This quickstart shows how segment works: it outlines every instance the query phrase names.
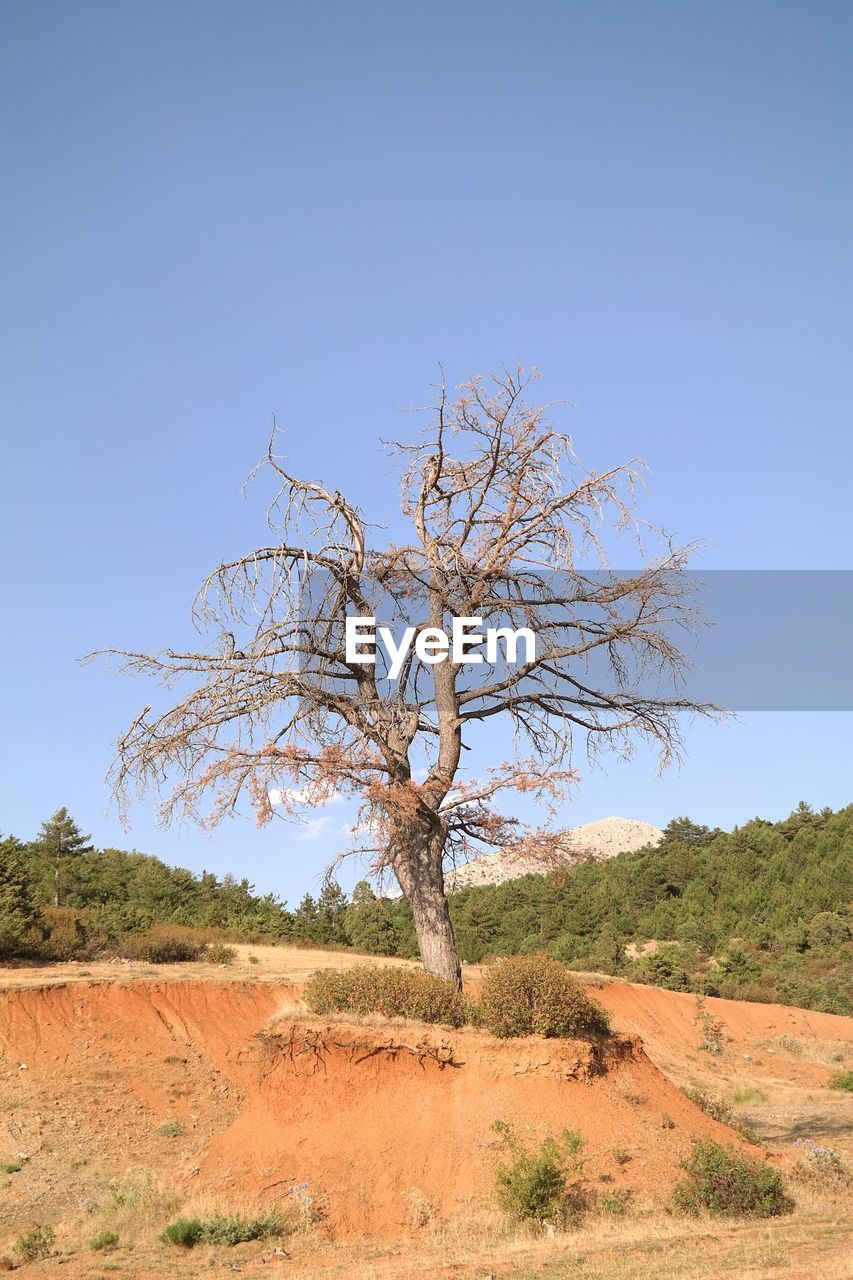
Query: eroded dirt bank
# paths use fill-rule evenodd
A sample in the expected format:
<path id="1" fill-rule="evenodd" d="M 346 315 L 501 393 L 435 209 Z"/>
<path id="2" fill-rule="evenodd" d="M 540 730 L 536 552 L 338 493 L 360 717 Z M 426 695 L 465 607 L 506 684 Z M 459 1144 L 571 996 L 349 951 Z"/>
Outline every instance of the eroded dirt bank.
<path id="1" fill-rule="evenodd" d="M 251 1053 L 252 1078 L 243 1108 L 234 1123 L 212 1141 L 201 1170 L 220 1195 L 249 1189 L 256 1194 L 305 1181 L 322 1196 L 331 1222 L 339 1232 L 385 1233 L 403 1229 L 409 1217 L 411 1194 L 421 1197 L 443 1218 L 490 1191 L 499 1143 L 493 1122 L 506 1121 L 531 1138 L 577 1129 L 587 1144 L 586 1182 L 623 1188 L 649 1200 L 674 1181 L 678 1161 L 697 1132 L 726 1132 L 695 1109 L 650 1063 L 637 1038 L 619 1038 L 605 1046 L 537 1039 L 507 1042 L 474 1032 L 426 1033 L 415 1028 L 385 1028 L 287 1021 L 256 1040 Z"/>
<path id="2" fill-rule="evenodd" d="M 732 1135 L 702 1115 L 648 1059 L 638 1037 L 618 1037 L 606 1046 L 541 1040 L 499 1041 L 478 1032 L 331 1023 L 298 1015 L 298 987 L 283 982 L 141 981 L 126 984 L 88 983 L 0 992 L 0 1080 L 4 1105 L 0 1141 L 5 1159 L 26 1158 L 3 1200 L 7 1224 L 53 1216 L 102 1193 L 109 1180 L 140 1167 L 173 1184 L 176 1192 L 233 1205 L 276 1202 L 303 1183 L 335 1232 L 383 1234 L 404 1229 L 411 1211 L 403 1192 L 416 1190 L 439 1216 L 447 1215 L 491 1189 L 495 1147 L 494 1120 L 506 1120 L 532 1136 L 577 1128 L 586 1140 L 590 1184 L 623 1188 L 640 1200 L 666 1195 L 691 1137 L 700 1132 Z M 180 1133 L 166 1138 L 162 1125 L 178 1126 Z"/>

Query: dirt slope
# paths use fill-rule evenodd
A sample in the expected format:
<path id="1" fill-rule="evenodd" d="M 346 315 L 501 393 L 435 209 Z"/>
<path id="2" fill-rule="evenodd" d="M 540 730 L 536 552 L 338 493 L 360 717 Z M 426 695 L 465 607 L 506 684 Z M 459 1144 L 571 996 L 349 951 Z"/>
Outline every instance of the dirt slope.
<path id="1" fill-rule="evenodd" d="M 624 1032 L 640 1034 L 650 1058 L 677 1085 L 698 1088 L 729 1104 L 737 1120 L 755 1129 L 771 1150 L 792 1152 L 798 1139 L 832 1147 L 849 1163 L 853 1162 L 853 1095 L 826 1087 L 835 1071 L 853 1066 L 853 1018 L 777 1005 L 708 998 L 703 1008 L 719 1025 L 719 1054 L 701 1049 L 704 1037 L 695 996 L 603 979 L 591 988 L 593 994 L 610 1009 L 615 1025 Z"/>
<path id="2" fill-rule="evenodd" d="M 138 1238 L 155 1241 L 165 1219 L 182 1205 L 235 1211 L 287 1201 L 288 1188 L 305 1184 L 335 1237 L 393 1239 L 410 1228 L 412 1191 L 441 1218 L 453 1217 L 492 1186 L 496 1118 L 518 1123 L 532 1137 L 575 1127 L 587 1142 L 586 1184 L 593 1190 L 627 1190 L 639 1206 L 665 1197 L 692 1136 L 706 1132 L 733 1141 L 732 1131 L 716 1125 L 688 1102 L 678 1085 L 696 1084 L 731 1102 L 734 1086 L 746 1086 L 761 1096 L 739 1114 L 790 1154 L 795 1135 L 824 1140 L 853 1156 L 853 1098 L 825 1088 L 832 1071 L 853 1061 L 853 1020 L 788 1008 L 709 999 L 705 1008 L 722 1026 L 722 1051 L 717 1057 L 702 1050 L 695 997 L 588 976 L 588 987 L 611 1011 L 620 1038 L 600 1057 L 583 1044 L 533 1040 L 500 1043 L 477 1031 L 445 1032 L 404 1025 L 357 1026 L 306 1018 L 300 1002 L 301 980 L 313 967 L 357 963 L 360 957 L 273 947 L 244 949 L 235 967 L 190 979 L 197 966 L 130 981 L 92 981 L 73 968 L 12 973 L 15 987 L 0 991 L 0 1163 L 21 1160 L 22 1170 L 6 1180 L 0 1201 L 0 1254 L 30 1224 L 51 1223 L 61 1241 L 88 1240 L 90 1207 L 128 1200 L 146 1180 L 156 1182 L 157 1198 Z M 618 1146 L 630 1157 L 624 1164 L 613 1153 Z"/>
<path id="3" fill-rule="evenodd" d="M 495 1119 L 517 1122 L 533 1135 L 577 1128 L 588 1142 L 588 1178 L 624 1187 L 643 1200 L 667 1191 L 692 1134 L 724 1131 L 695 1109 L 649 1060 L 637 1038 L 624 1037 L 600 1052 L 583 1043 L 546 1041 L 499 1042 L 479 1032 L 428 1032 L 416 1027 L 361 1027 L 293 1017 L 299 991 L 290 984 L 227 982 L 144 982 L 85 984 L 0 992 L 0 1155 L 9 1160 L 27 1157 L 3 1201 L 13 1227 L 22 1219 L 49 1218 L 71 1205 L 102 1198 L 104 1185 L 131 1167 L 144 1167 L 172 1181 L 177 1189 L 233 1205 L 274 1201 L 304 1182 L 323 1203 L 333 1231 L 381 1234 L 404 1228 L 408 1210 L 400 1191 L 415 1187 L 440 1216 L 451 1213 L 491 1184 Z M 181 1135 L 167 1138 L 157 1130 L 166 1121 L 181 1125 Z M 624 1146 L 631 1159 L 620 1165 L 612 1152 Z M 675 1129 L 660 1127 L 665 1112 L 675 1120 Z"/>
<path id="4" fill-rule="evenodd" d="M 825 1084 L 832 1071 L 832 1062 L 814 1063 L 804 1051 L 808 1045 L 846 1043 L 853 1047 L 853 1018 L 774 1004 L 765 1004 L 708 997 L 704 1003 L 705 1011 L 720 1023 L 728 1075 L 755 1077 L 757 1066 L 766 1068 L 766 1075 L 805 1084 Z M 642 1036 L 645 1047 L 656 1064 L 667 1072 L 691 1062 L 708 1063 L 708 1054 L 697 1057 L 700 1036 L 696 995 L 606 979 L 589 987 L 592 994 L 611 1011 L 618 1029 Z"/>
<path id="5" fill-rule="evenodd" d="M 139 983 L 130 985 L 82 984 L 0 993 L 0 1161 L 26 1161 L 3 1198 L 4 1218 L 15 1210 L 34 1220 L 90 1198 L 100 1201 L 110 1180 L 134 1166 L 173 1171 L 179 1182 L 186 1172 L 189 1155 L 235 1119 L 242 1101 L 230 1065 L 237 1051 L 276 1010 L 279 998 L 275 988 L 262 984 Z M 180 1124 L 185 1133 L 177 1140 L 163 1138 L 157 1128 L 170 1120 Z"/>

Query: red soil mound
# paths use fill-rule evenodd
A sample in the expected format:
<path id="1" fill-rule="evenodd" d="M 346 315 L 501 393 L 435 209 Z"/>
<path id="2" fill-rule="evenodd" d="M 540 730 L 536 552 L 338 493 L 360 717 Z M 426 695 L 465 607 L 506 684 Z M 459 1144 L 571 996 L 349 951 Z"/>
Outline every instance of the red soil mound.
<path id="1" fill-rule="evenodd" d="M 573 1127 L 587 1141 L 586 1185 L 598 1189 L 626 1188 L 642 1200 L 666 1195 L 692 1135 L 710 1132 L 731 1141 L 731 1132 L 705 1118 L 650 1062 L 636 1038 L 621 1037 L 598 1049 L 584 1043 L 539 1040 L 499 1041 L 476 1031 L 424 1033 L 424 1028 L 334 1024 L 301 1017 L 275 1023 L 274 1014 L 296 1003 L 293 985 L 237 982 L 139 982 L 127 985 L 90 983 L 0 993 L 0 1070 L 4 1119 L 0 1139 L 9 1159 L 21 1153 L 30 1157 L 13 1187 L 23 1217 L 90 1195 L 95 1180 L 143 1163 L 192 1193 L 235 1206 L 286 1199 L 289 1187 L 306 1183 L 336 1232 L 390 1233 L 405 1225 L 409 1208 L 402 1193 L 413 1188 L 442 1216 L 491 1190 L 496 1118 L 514 1123 L 532 1139 Z M 167 1119 L 183 1126 L 188 1142 L 165 1143 L 157 1128 Z M 616 1160 L 613 1147 L 623 1147 L 631 1159 Z M 616 994 L 608 987 L 601 994 L 609 1004 Z M 676 1127 L 660 1127 L 666 1113 Z"/>
<path id="2" fill-rule="evenodd" d="M 381 1233 L 404 1229 L 409 1211 L 405 1194 L 413 1189 L 442 1217 L 491 1190 L 498 1144 L 492 1122 L 506 1120 L 533 1141 L 569 1128 L 579 1130 L 587 1144 L 586 1186 L 591 1189 L 626 1188 L 644 1200 L 665 1192 L 674 1182 L 678 1161 L 697 1132 L 733 1136 L 698 1112 L 650 1063 L 637 1040 L 622 1037 L 599 1049 L 586 1043 L 546 1040 L 500 1041 L 477 1032 L 424 1033 L 416 1028 L 385 1028 L 300 1022 L 286 1025 L 259 1040 L 251 1061 L 252 1085 L 238 1120 L 211 1143 L 201 1171 L 220 1193 L 251 1190 L 257 1195 L 303 1182 L 324 1198 L 332 1226 L 338 1231 Z M 612 1152 L 622 1146 L 630 1158 L 621 1163 Z M 661 1127 L 667 1112 L 676 1128 Z"/>

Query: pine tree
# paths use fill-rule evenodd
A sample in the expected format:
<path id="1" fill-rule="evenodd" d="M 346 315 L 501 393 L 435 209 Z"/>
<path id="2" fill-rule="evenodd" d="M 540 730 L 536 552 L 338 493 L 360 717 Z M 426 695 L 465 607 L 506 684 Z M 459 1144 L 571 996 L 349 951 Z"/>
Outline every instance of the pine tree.
<path id="1" fill-rule="evenodd" d="M 317 904 L 317 920 L 316 941 L 322 944 L 346 945 L 349 940 L 345 925 L 345 915 L 347 908 L 347 896 L 336 881 L 325 882 Z"/>
<path id="2" fill-rule="evenodd" d="M 36 851 L 46 858 L 53 867 L 53 905 L 58 908 L 61 904 L 62 870 L 64 862 L 82 854 L 92 851 L 90 835 L 83 835 L 64 806 L 55 812 L 50 819 L 44 822 L 34 844 Z"/>
<path id="3" fill-rule="evenodd" d="M 317 905 L 312 895 L 306 893 L 294 913 L 294 932 L 298 938 L 316 941 L 315 936 L 318 916 Z"/>
<path id="4" fill-rule="evenodd" d="M 0 956 L 18 955 L 26 946 L 28 935 L 38 937 L 42 919 L 24 869 L 23 849 L 19 842 L 12 837 L 0 840 Z"/>
<path id="5" fill-rule="evenodd" d="M 395 932 L 391 916 L 385 900 L 376 898 L 367 881 L 362 881 L 355 885 L 350 905 L 345 912 L 345 926 L 353 946 L 357 950 L 376 955 L 394 955 L 397 949 Z"/>

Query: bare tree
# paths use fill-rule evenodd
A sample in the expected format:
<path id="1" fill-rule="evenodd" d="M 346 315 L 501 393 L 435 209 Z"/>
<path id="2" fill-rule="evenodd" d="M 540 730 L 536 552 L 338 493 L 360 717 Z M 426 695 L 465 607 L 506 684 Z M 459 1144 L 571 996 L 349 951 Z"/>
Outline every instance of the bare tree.
<path id="1" fill-rule="evenodd" d="M 293 477 L 275 451 L 275 432 L 263 463 L 276 480 L 268 544 L 218 567 L 203 584 L 194 604 L 194 621 L 216 641 L 198 652 L 143 653 L 119 650 L 124 670 L 156 676 L 169 686 L 186 676 L 193 688 L 163 713 L 146 707 L 119 742 L 113 781 L 123 804 L 131 782 L 164 795 L 160 817 L 166 823 L 178 812 L 213 825 L 249 792 L 260 823 L 273 817 L 270 788 L 279 788 L 285 813 L 326 801 L 336 792 L 361 799 L 353 851 L 370 854 L 374 868 L 391 868 L 410 905 L 426 969 L 459 984 L 460 970 L 444 886 L 445 863 L 486 846 L 512 846 L 547 857 L 558 839 L 552 831 L 523 829 L 497 808 L 501 792 L 530 791 L 555 805 L 578 776 L 573 761 L 581 739 L 590 755 L 603 745 L 627 756 L 640 739 L 655 745 L 663 767 L 679 753 L 681 712 L 714 713 L 677 692 L 686 661 L 676 634 L 696 621 L 682 574 L 688 551 L 663 538 L 662 548 L 636 572 L 612 575 L 581 568 L 592 557 L 600 567 L 613 535 L 641 530 L 634 513 L 635 461 L 595 475 L 580 471 L 568 438 L 551 428 L 544 409 L 524 401 L 529 378 L 520 372 L 466 382 L 452 404 L 443 385 L 416 442 L 393 445 L 402 475 L 402 509 L 414 532 L 409 545 L 369 548 L 366 518 L 339 493 Z M 388 681 L 381 667 L 346 660 L 345 617 L 376 617 L 390 603 L 419 630 L 445 627 L 453 616 L 530 627 L 538 641 L 530 661 L 485 663 L 472 672 L 449 660 L 428 665 L 408 656 L 398 681 Z M 461 766 L 474 729 L 498 716 L 512 728 L 511 758 L 474 779 Z M 677 683 L 673 695 L 650 696 L 639 687 L 649 670 Z"/>

